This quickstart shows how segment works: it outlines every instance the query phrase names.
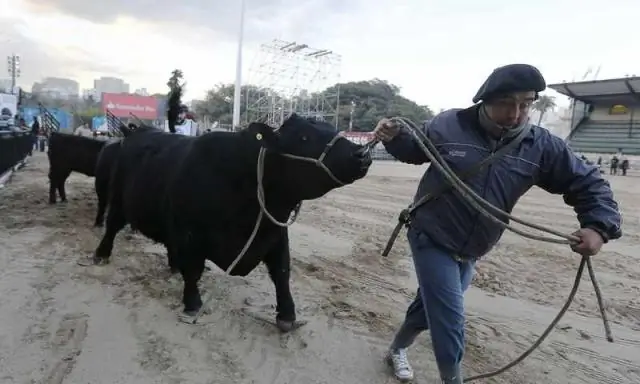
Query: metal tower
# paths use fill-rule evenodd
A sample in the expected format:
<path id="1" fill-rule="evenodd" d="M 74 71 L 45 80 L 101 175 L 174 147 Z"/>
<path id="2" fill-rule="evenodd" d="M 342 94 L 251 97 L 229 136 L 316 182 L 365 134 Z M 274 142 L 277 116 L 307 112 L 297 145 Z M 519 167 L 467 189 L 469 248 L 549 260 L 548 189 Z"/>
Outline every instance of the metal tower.
<path id="1" fill-rule="evenodd" d="M 247 107 L 244 114 L 244 122 L 262 121 L 274 127 L 279 127 L 289 114 L 294 112 L 300 115 L 329 122 L 337 126 L 338 119 L 339 87 L 334 87 L 340 80 L 341 56 L 329 50 L 312 48 L 307 45 L 279 40 L 262 45 L 251 66 L 244 98 Z"/>
<path id="2" fill-rule="evenodd" d="M 8 93 L 13 93 L 15 88 L 17 84 L 17 79 L 21 76 L 20 61 L 20 56 L 15 54 L 11 54 L 13 55 L 7 56 L 7 67 L 11 82 L 11 89 Z"/>

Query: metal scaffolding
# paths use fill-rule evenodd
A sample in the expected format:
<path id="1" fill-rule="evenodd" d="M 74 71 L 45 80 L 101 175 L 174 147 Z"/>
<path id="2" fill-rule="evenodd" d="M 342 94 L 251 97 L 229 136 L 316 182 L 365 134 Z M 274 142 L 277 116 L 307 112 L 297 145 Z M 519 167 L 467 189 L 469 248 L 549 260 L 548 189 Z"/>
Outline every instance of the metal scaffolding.
<path id="1" fill-rule="evenodd" d="M 302 116 L 311 117 L 337 125 L 338 119 L 339 87 L 334 87 L 340 80 L 341 56 L 329 50 L 312 48 L 305 44 L 276 40 L 262 45 L 251 66 L 245 94 L 246 109 L 244 114 L 245 122 L 262 121 L 274 127 L 279 127 L 287 116 L 294 112 Z"/>

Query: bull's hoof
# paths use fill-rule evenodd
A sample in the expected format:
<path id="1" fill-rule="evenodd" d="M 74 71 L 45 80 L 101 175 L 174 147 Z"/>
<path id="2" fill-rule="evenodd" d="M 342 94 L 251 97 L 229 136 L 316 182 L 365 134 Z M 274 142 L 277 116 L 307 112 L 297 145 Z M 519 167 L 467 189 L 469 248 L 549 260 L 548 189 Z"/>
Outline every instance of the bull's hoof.
<path id="1" fill-rule="evenodd" d="M 78 265 L 83 266 L 101 266 L 109 264 L 110 261 L 109 258 L 105 258 L 99 257 L 94 256 L 89 258 L 82 259 L 77 262 Z"/>
<path id="2" fill-rule="evenodd" d="M 196 325 L 197 321 L 196 316 L 199 310 L 195 310 L 187 311 L 186 310 L 184 311 L 178 315 L 178 318 L 180 322 L 192 325 Z"/>
<path id="3" fill-rule="evenodd" d="M 286 320 L 276 319 L 276 327 L 283 333 L 287 333 L 298 329 L 307 324 L 309 322 L 302 320 L 298 320 L 290 321 Z"/>

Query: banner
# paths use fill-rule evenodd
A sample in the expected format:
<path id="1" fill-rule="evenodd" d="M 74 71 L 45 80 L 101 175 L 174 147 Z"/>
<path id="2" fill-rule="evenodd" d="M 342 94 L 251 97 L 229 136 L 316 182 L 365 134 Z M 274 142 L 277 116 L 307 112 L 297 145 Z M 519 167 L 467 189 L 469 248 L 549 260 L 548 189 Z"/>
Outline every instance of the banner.
<path id="1" fill-rule="evenodd" d="M 129 118 L 131 113 L 144 120 L 154 120 L 158 118 L 158 102 L 155 97 L 125 94 L 103 93 L 102 96 L 102 108 L 104 112 L 110 111 L 115 117 L 124 118 Z"/>
<path id="2" fill-rule="evenodd" d="M 16 95 L 4 93 L 0 93 L 0 121 L 3 126 L 7 126 L 14 125 L 14 118 L 17 113 L 17 105 L 18 99 Z"/>

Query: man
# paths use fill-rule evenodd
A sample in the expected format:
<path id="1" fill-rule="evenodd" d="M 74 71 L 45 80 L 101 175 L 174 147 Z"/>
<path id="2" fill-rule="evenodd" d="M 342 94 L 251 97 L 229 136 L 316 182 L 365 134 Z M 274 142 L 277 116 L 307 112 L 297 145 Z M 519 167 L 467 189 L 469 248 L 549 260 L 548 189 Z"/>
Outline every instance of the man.
<path id="1" fill-rule="evenodd" d="M 29 155 L 32 156 L 34 148 L 37 150 L 38 136 L 40 130 L 40 126 L 38 120 L 36 116 L 34 116 L 33 119 L 30 130 L 31 130 L 32 142 L 31 150 L 30 151 Z"/>
<path id="2" fill-rule="evenodd" d="M 538 70 L 530 65 L 514 64 L 495 69 L 482 86 L 472 101 L 477 104 L 467 109 L 443 111 L 431 121 L 425 132 L 448 164 L 459 174 L 468 170 L 512 140 L 520 140 L 504 155 L 464 181 L 479 195 L 504 211 L 511 212 L 516 202 L 531 186 L 536 185 L 551 193 L 564 195 L 565 202 L 574 208 L 582 228 L 574 234 L 582 241 L 571 246 L 572 250 L 582 255 L 595 255 L 606 241 L 621 237 L 621 217 L 608 182 L 602 178 L 596 167 L 587 165 L 571 151 L 563 141 L 546 130 L 528 123 L 528 113 L 539 92 L 546 88 L 546 83 Z M 472 279 L 476 260 L 491 250 L 503 233 L 503 229 L 467 205 L 459 193 L 451 191 L 417 209 L 411 217 L 408 235 L 419 285 L 418 293 L 392 343 L 387 357 L 396 377 L 402 381 L 411 381 L 414 375 L 405 352 L 421 331 L 430 329 L 432 345 L 442 382 L 448 384 L 462 384 L 461 363 L 465 346 L 463 296 Z M 429 161 L 408 132 L 384 118 L 376 127 L 375 134 L 384 144 L 388 152 L 400 161 L 413 164 L 422 164 Z M 429 168 L 418 186 L 416 200 L 428 192 L 437 190 L 447 183 L 438 171 Z"/>
<path id="3" fill-rule="evenodd" d="M 618 156 L 616 155 L 615 155 L 611 158 L 610 163 L 610 175 L 617 175 L 617 171 L 619 160 Z"/>
<path id="4" fill-rule="evenodd" d="M 197 136 L 197 125 L 194 120 L 193 115 L 189 111 L 187 106 L 183 104 L 180 107 L 180 113 L 178 114 L 178 118 L 175 125 L 176 133 L 189 136 Z"/>

